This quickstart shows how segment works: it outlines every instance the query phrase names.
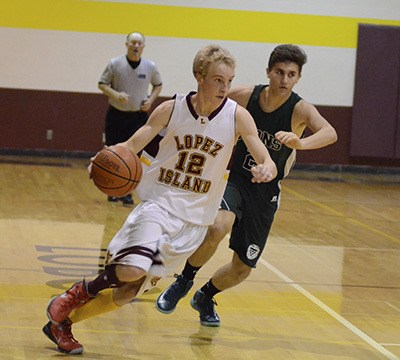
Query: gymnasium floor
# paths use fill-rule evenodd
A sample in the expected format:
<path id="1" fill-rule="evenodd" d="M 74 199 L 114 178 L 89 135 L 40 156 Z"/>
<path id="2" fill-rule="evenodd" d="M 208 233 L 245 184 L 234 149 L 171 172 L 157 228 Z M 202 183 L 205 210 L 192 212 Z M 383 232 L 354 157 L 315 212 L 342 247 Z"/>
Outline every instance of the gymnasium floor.
<path id="1" fill-rule="evenodd" d="M 199 325 L 197 312 L 191 309 L 189 301 L 195 289 L 203 285 L 217 268 L 231 259 L 226 238 L 212 259 L 200 272 L 193 288 L 174 313 L 165 316 L 155 309 L 154 302 L 160 291 L 173 281 L 172 276 L 159 282 L 158 288 L 120 310 L 74 325 L 74 336 L 86 347 L 82 359 L 227 359 L 231 360 L 242 359 L 360 359 L 400 359 L 400 177 L 391 175 L 342 174 L 332 173 L 317 174 L 302 171 L 293 173 L 283 183 L 282 202 L 265 251 L 258 266 L 244 283 L 216 296 L 221 323 L 221 328 L 209 328 Z M 60 293 L 82 277 L 90 279 L 95 276 L 105 247 L 131 210 L 120 203 L 108 203 L 87 177 L 86 169 L 87 161 L 81 160 L 9 156 L 1 155 L 0 162 L 0 359 L 49 359 L 62 356 L 42 333 L 41 328 L 47 321 L 45 310 L 51 295 Z"/>

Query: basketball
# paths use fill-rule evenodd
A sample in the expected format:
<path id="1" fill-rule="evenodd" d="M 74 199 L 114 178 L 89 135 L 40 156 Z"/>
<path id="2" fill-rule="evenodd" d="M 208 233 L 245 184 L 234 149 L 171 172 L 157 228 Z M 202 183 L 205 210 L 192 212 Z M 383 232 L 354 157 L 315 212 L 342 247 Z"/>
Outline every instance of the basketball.
<path id="1" fill-rule="evenodd" d="M 142 166 L 139 157 L 126 147 L 122 146 L 111 146 L 103 149 L 97 153 L 92 162 L 91 177 L 96 187 L 108 196 L 121 197 L 128 195 L 137 187 L 142 177 Z"/>

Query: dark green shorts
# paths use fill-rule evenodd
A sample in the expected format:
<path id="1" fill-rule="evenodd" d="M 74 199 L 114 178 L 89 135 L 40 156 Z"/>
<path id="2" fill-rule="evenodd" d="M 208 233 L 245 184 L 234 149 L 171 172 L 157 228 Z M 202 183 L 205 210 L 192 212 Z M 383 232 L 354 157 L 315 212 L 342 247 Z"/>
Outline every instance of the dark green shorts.
<path id="1" fill-rule="evenodd" d="M 274 217 L 278 207 L 279 194 L 274 197 L 275 201 L 270 201 L 260 197 L 260 195 L 257 191 L 257 185 L 253 184 L 246 186 L 239 186 L 232 182 L 228 182 L 221 204 L 221 209 L 232 211 L 237 216 L 231 233 L 230 242 L 230 248 L 235 251 L 243 263 L 254 268 L 264 249 Z"/>

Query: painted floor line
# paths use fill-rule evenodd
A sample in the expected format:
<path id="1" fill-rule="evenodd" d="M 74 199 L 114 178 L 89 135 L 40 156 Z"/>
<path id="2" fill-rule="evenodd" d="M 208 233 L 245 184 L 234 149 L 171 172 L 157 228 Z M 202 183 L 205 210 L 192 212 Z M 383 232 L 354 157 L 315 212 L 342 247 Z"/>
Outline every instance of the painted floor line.
<path id="1" fill-rule="evenodd" d="M 334 318 L 338 321 L 357 336 L 367 343 L 379 352 L 391 360 L 399 360 L 399 358 L 384 347 L 366 334 L 348 321 L 325 304 L 313 295 L 280 271 L 264 259 L 260 258 L 259 261 L 262 264 L 278 276 L 284 281 L 294 288 L 315 304 Z"/>

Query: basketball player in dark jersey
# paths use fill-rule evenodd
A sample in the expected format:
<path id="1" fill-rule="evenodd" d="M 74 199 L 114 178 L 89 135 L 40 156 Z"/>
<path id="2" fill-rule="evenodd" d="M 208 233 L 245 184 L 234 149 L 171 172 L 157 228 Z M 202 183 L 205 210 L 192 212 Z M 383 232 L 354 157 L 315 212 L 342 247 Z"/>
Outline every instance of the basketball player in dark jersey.
<path id="1" fill-rule="evenodd" d="M 307 56 L 303 50 L 297 46 L 289 44 L 276 46 L 271 54 L 267 70 L 270 85 L 244 86 L 230 90 L 229 97 L 248 109 L 255 121 L 260 138 L 267 148 L 278 169 L 278 176 L 269 183 L 252 183 L 250 169 L 255 163 L 242 140 L 237 143 L 231 162 L 231 171 L 220 209 L 213 225 L 209 227 L 205 240 L 193 255 L 189 257 L 181 275 L 176 275 L 177 279 L 158 297 L 156 305 L 158 310 L 164 313 L 171 313 L 181 298 L 185 296 L 193 284 L 193 280 L 197 272 L 214 254 L 220 241 L 230 232 L 230 247 L 234 252 L 231 262 L 217 270 L 209 281 L 194 295 L 195 301 L 191 300 L 192 307 L 199 312 L 201 324 L 207 326 L 220 326 L 219 316 L 215 311 L 213 298 L 217 293 L 237 285 L 247 278 L 261 256 L 280 201 L 280 181 L 289 173 L 295 162 L 296 150 L 307 150 L 320 148 L 336 142 L 337 134 L 333 127 L 324 119 L 313 105 L 306 102 L 292 90 L 301 77 L 302 66 L 307 62 Z M 312 135 L 303 137 L 305 128 L 311 129 Z M 200 296 L 204 301 L 198 302 Z"/>

